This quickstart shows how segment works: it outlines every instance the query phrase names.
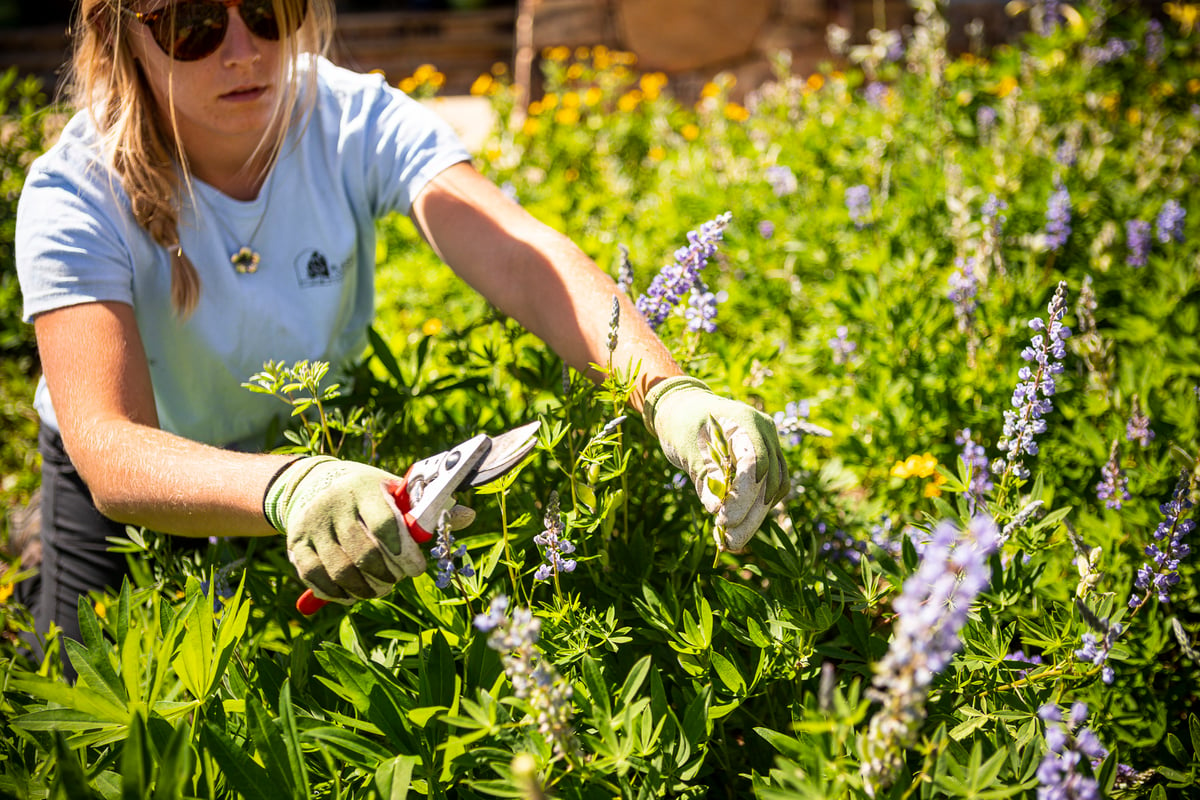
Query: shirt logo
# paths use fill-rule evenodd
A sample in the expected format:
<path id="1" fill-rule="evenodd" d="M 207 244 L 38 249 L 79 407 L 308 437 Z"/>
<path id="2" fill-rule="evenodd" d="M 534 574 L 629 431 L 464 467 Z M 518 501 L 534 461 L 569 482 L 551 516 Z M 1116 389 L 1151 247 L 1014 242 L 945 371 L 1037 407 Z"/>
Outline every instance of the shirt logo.
<path id="1" fill-rule="evenodd" d="M 315 249 L 308 249 L 300 253 L 295 262 L 295 267 L 299 285 L 303 288 L 329 285 L 341 282 L 344 276 L 345 265 L 332 262 L 322 253 Z"/>

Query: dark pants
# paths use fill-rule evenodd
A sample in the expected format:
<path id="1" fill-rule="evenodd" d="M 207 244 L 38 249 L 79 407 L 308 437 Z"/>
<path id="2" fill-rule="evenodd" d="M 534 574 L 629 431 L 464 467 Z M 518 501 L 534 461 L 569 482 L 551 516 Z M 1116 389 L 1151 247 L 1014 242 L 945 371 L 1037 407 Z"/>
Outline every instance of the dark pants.
<path id="1" fill-rule="evenodd" d="M 78 612 L 79 599 L 92 591 L 120 588 L 123 579 L 129 572 L 125 554 L 109 552 L 109 537 L 125 537 L 125 525 L 104 517 L 96 508 L 89 491 L 70 460 L 58 434 L 43 427 L 39 434 L 39 448 L 42 458 L 41 514 L 42 560 L 37 576 L 26 581 L 21 597 L 33 615 L 38 640 L 29 642 L 39 662 L 44 655 L 42 645 L 52 623 L 58 624 L 64 638 L 81 640 Z M 75 673 L 67 658 L 65 647 L 59 644 L 66 673 L 73 680 Z"/>

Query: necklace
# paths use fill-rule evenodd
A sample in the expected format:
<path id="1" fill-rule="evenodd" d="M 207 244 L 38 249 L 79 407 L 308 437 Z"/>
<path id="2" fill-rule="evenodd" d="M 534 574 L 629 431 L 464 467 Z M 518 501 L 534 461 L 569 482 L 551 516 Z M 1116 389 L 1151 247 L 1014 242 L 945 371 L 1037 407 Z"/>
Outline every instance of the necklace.
<path id="1" fill-rule="evenodd" d="M 252 246 L 264 222 L 269 205 L 272 187 L 271 174 L 266 177 L 266 193 L 262 209 L 259 213 L 257 222 L 249 237 L 245 241 L 230 257 L 230 262 L 237 274 L 251 274 L 256 273 L 261 262 L 261 254 Z M 231 234 L 235 232 L 227 225 L 224 219 L 213 204 L 206 199 L 206 203 L 209 207 L 218 223 L 225 232 Z M 228 237 L 236 241 L 239 237 L 232 235 Z"/>

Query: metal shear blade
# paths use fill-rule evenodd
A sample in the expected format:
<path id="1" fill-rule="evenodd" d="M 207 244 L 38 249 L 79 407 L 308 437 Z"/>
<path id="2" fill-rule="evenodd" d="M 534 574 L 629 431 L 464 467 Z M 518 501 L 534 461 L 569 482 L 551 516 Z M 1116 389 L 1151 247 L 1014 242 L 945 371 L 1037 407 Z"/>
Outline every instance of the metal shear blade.
<path id="1" fill-rule="evenodd" d="M 500 477 L 515 467 L 532 451 L 536 444 L 540 422 L 534 421 L 494 437 L 489 437 L 490 447 L 485 458 L 463 482 L 464 485 L 477 486 L 486 484 Z"/>

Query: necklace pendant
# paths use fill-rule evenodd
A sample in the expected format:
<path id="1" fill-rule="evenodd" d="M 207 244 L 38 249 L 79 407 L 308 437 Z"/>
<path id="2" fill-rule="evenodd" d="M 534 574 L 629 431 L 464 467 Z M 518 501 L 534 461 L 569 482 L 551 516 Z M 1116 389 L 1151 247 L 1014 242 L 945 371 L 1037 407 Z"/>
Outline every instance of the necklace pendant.
<path id="1" fill-rule="evenodd" d="M 251 274 L 256 272 L 260 261 L 260 255 L 248 246 L 244 246 L 231 256 L 230 260 L 236 272 L 240 274 Z"/>

